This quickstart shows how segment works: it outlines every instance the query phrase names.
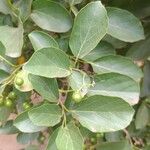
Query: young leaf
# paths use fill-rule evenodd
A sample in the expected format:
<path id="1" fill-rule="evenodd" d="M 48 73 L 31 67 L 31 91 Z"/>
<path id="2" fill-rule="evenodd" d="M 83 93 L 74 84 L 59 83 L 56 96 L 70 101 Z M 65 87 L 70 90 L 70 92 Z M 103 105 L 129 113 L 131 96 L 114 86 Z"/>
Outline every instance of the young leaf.
<path id="1" fill-rule="evenodd" d="M 93 62 L 91 62 L 91 64 L 93 68 L 94 72 L 98 73 L 99 74 L 107 73 L 112 72 L 113 72 L 125 75 L 130 77 L 137 81 L 141 80 L 140 79 L 143 75 L 142 71 L 138 67 L 138 66 L 131 61 L 131 60 L 121 56 L 107 56 L 100 58 Z"/>
<path id="2" fill-rule="evenodd" d="M 73 29 L 71 35 L 69 44 L 73 54 L 78 58 L 82 58 L 88 54 L 91 50 L 93 50 L 100 41 L 103 38 L 107 31 L 108 21 L 107 17 L 107 13 L 104 7 L 99 0 L 95 2 L 92 2 L 88 4 L 83 8 L 80 11 L 75 19 Z"/>
<path id="3" fill-rule="evenodd" d="M 62 50 L 52 47 L 48 48 L 44 48 L 35 52 L 33 55 L 29 60 L 23 67 L 24 70 L 26 70 L 32 74 L 41 76 L 51 78 L 60 77 L 64 77 L 68 76 L 71 72 L 70 71 L 70 63 L 69 59 L 65 53 Z"/>
<path id="4" fill-rule="evenodd" d="M 84 142 L 81 134 L 79 130 L 73 123 L 69 123 L 67 126 L 63 127 L 60 128 L 58 132 L 58 134 L 56 140 L 56 145 L 58 149 L 65 150 L 82 150 L 83 148 L 83 146 Z"/>
<path id="5" fill-rule="evenodd" d="M 28 18 L 29 17 L 31 12 L 31 8 L 32 2 L 34 0 L 20 0 L 18 1 L 15 3 L 14 2 L 14 6 L 18 8 L 19 10 L 19 15 L 24 23 Z"/>
<path id="6" fill-rule="evenodd" d="M 74 91 L 79 91 L 83 96 L 87 93 L 89 86 L 90 88 L 91 82 L 90 78 L 86 73 L 82 72 L 76 71 L 72 71 L 72 73 L 68 78 L 69 84 Z"/>
<path id="7" fill-rule="evenodd" d="M 139 19 L 134 16 L 134 15 L 129 12 L 125 10 L 120 9 L 118 8 L 108 7 L 107 9 L 109 20 L 108 30 L 108 34 L 109 34 L 114 37 L 123 41 L 128 42 L 133 42 L 138 41 L 142 39 L 144 39 L 144 31 L 141 23 Z"/>
<path id="8" fill-rule="evenodd" d="M 97 95 L 110 96 L 119 97 L 123 99 L 128 102 L 128 103 L 132 105 L 137 104 L 139 99 L 140 89 L 139 84 L 132 79 L 127 76 L 121 75 L 122 74 L 112 73 L 105 73 L 107 74 L 103 74 L 95 76 L 95 81 L 94 79 L 95 84 L 94 87 L 91 87 L 88 92 L 88 95 Z"/>
<path id="9" fill-rule="evenodd" d="M 31 110 L 30 110 L 28 114 L 29 114 L 29 117 L 30 119 L 35 125 L 40 126 L 53 126 L 59 123 L 61 119 L 62 114 L 61 111 L 60 107 L 59 106 L 54 104 L 50 104 L 46 103 L 47 104 L 44 104 L 38 107 L 34 108 Z"/>
<path id="10" fill-rule="evenodd" d="M 27 110 L 26 112 L 24 112 L 17 116 L 17 117 L 14 121 L 14 126 L 16 127 L 21 131 L 25 133 L 31 133 L 41 131 L 45 129 L 45 127 L 41 126 L 37 126 L 33 124 L 29 118 Z"/>
<path id="11" fill-rule="evenodd" d="M 98 150 L 133 150 L 131 146 L 128 141 L 121 141 L 117 142 L 113 142 L 100 144 L 96 147 Z"/>
<path id="12" fill-rule="evenodd" d="M 56 145 L 56 140 L 58 133 L 58 132 L 60 128 L 58 128 L 54 130 L 49 139 L 48 144 L 46 150 L 58 150 L 57 146 Z"/>
<path id="13" fill-rule="evenodd" d="M 119 98 L 113 97 L 107 97 L 96 95 L 97 96 L 93 96 L 89 97 L 81 102 L 80 103 L 75 109 L 71 111 L 73 116 L 74 117 L 85 127 L 92 131 L 93 132 L 108 132 L 115 131 L 123 129 L 129 125 L 131 121 L 134 114 L 134 111 L 132 107 L 126 102 Z"/>
<path id="14" fill-rule="evenodd" d="M 6 53 L 4 53 L 8 56 L 13 57 L 19 57 L 21 55 L 23 43 L 23 33 L 24 31 L 22 23 L 19 23 L 19 26 L 17 28 L 8 26 L 0 26 L 0 40 L 5 47 L 6 49 Z"/>
<path id="15" fill-rule="evenodd" d="M 52 37 L 48 34 L 44 32 L 40 31 L 34 31 L 32 32 L 28 35 L 31 42 L 35 51 L 43 48 L 50 47 L 54 47 L 59 48 L 58 44 L 54 39 L 53 37 Z"/>
<path id="16" fill-rule="evenodd" d="M 33 8 L 31 16 L 32 20 L 41 28 L 49 31 L 56 32 L 68 32 L 72 25 L 72 21 L 71 17 L 66 9 L 58 3 L 57 3 L 50 1 L 46 0 L 42 1 L 41 0 L 37 0 L 33 2 Z"/>
<path id="17" fill-rule="evenodd" d="M 51 102 L 58 102 L 59 96 L 58 85 L 56 79 L 52 79 L 43 77 L 37 76 L 30 74 L 29 77 L 29 79 L 33 87 L 42 97 L 42 98 L 47 100 Z"/>
<path id="18" fill-rule="evenodd" d="M 89 61 L 93 62 L 92 61 L 98 60 L 97 59 L 102 57 L 105 56 L 110 55 L 114 55 L 116 53 L 114 48 L 110 43 L 103 41 L 101 41 L 96 47 L 95 49 L 94 49 L 88 54 L 84 57 L 83 56 L 83 60 Z"/>

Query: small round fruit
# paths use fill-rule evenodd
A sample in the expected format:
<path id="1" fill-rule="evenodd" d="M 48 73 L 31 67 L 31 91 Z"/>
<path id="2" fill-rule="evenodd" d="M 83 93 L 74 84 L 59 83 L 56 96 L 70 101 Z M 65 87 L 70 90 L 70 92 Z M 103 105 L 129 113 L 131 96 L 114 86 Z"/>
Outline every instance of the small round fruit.
<path id="1" fill-rule="evenodd" d="M 4 101 L 4 105 L 7 107 L 11 107 L 13 104 L 13 102 L 9 99 L 8 98 Z"/>
<path id="2" fill-rule="evenodd" d="M 90 140 L 93 144 L 94 142 L 95 144 L 96 140 L 95 138 L 91 138 Z"/>
<path id="3" fill-rule="evenodd" d="M 23 104 L 23 108 L 26 110 L 30 109 L 31 107 L 31 106 L 28 102 L 24 102 Z"/>
<path id="4" fill-rule="evenodd" d="M 0 96 L 0 106 L 3 105 L 4 101 L 2 96 Z"/>
<path id="5" fill-rule="evenodd" d="M 45 139 L 45 136 L 41 135 L 39 138 L 39 142 L 44 143 Z"/>
<path id="6" fill-rule="evenodd" d="M 16 100 L 17 96 L 16 93 L 12 91 L 12 92 L 9 93 L 8 98 L 12 100 Z"/>
<path id="7" fill-rule="evenodd" d="M 77 103 L 81 101 L 83 97 L 82 96 L 80 92 L 76 91 L 77 92 L 74 92 L 72 96 L 73 100 Z"/>
<path id="8" fill-rule="evenodd" d="M 15 81 L 15 84 L 18 86 L 22 86 L 24 82 L 23 78 L 19 77 L 17 77 Z"/>
<path id="9" fill-rule="evenodd" d="M 97 133 L 96 136 L 98 138 L 105 136 L 102 134 L 104 133 Z"/>

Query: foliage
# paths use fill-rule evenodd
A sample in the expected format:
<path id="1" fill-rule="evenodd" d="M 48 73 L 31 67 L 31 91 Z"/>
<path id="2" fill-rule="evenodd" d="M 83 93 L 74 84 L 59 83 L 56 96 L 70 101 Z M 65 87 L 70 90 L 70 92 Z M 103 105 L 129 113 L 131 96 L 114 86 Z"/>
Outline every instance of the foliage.
<path id="1" fill-rule="evenodd" d="M 96 0 L 12 0 L 1 0 L 0 3 L 0 126 L 0 134 L 17 134 L 17 141 L 22 144 L 31 144 L 25 149 L 38 149 L 38 146 L 32 145 L 32 141 L 38 140 L 40 144 L 44 144 L 46 150 L 80 150 L 84 149 L 91 150 L 148 150 L 150 146 L 150 78 L 150 51 L 149 47 L 150 43 L 150 1 L 146 0 L 142 1 L 138 0 L 134 1 L 130 0 Z M 8 118 L 15 115 L 15 119 L 11 120 Z"/>

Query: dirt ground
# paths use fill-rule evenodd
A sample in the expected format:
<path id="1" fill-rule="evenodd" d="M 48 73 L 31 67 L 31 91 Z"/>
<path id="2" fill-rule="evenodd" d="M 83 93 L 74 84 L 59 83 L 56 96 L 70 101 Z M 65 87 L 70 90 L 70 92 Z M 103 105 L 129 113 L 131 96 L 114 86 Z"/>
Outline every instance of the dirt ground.
<path id="1" fill-rule="evenodd" d="M 0 135 L 0 150 L 20 150 L 24 148 L 26 146 L 23 145 L 19 145 L 21 144 L 17 143 L 16 139 L 16 135 Z"/>

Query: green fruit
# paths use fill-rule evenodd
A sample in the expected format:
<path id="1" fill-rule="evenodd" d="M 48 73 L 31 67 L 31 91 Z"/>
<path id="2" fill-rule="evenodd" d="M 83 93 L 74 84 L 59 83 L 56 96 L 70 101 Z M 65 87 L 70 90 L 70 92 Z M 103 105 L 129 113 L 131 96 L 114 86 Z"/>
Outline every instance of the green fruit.
<path id="1" fill-rule="evenodd" d="M 43 135 L 39 137 L 39 140 L 42 144 L 45 140 L 45 135 L 44 137 Z"/>
<path id="2" fill-rule="evenodd" d="M 12 100 L 16 100 L 17 96 L 16 93 L 12 91 L 12 92 L 9 93 L 8 98 Z"/>
<path id="3" fill-rule="evenodd" d="M 93 144 L 94 142 L 95 144 L 96 140 L 95 138 L 91 138 L 90 140 Z"/>
<path id="4" fill-rule="evenodd" d="M 103 137 L 103 134 L 101 133 L 97 133 L 96 136 L 98 138 Z"/>
<path id="5" fill-rule="evenodd" d="M 80 92 L 76 91 L 77 92 L 74 92 L 72 96 L 73 100 L 77 103 L 81 101 L 83 97 Z"/>
<path id="6" fill-rule="evenodd" d="M 0 98 L 0 106 L 3 105 L 4 101 L 2 95 Z"/>
<path id="7" fill-rule="evenodd" d="M 4 102 L 4 105 L 7 107 L 11 107 L 13 104 L 14 103 L 10 100 L 12 99 L 6 98 Z"/>
<path id="8" fill-rule="evenodd" d="M 31 106 L 28 102 L 24 102 L 23 104 L 23 108 L 26 110 L 30 109 L 31 107 Z"/>
<path id="9" fill-rule="evenodd" d="M 24 82 L 23 78 L 19 77 L 18 76 L 15 80 L 15 84 L 18 86 L 22 86 Z"/>

